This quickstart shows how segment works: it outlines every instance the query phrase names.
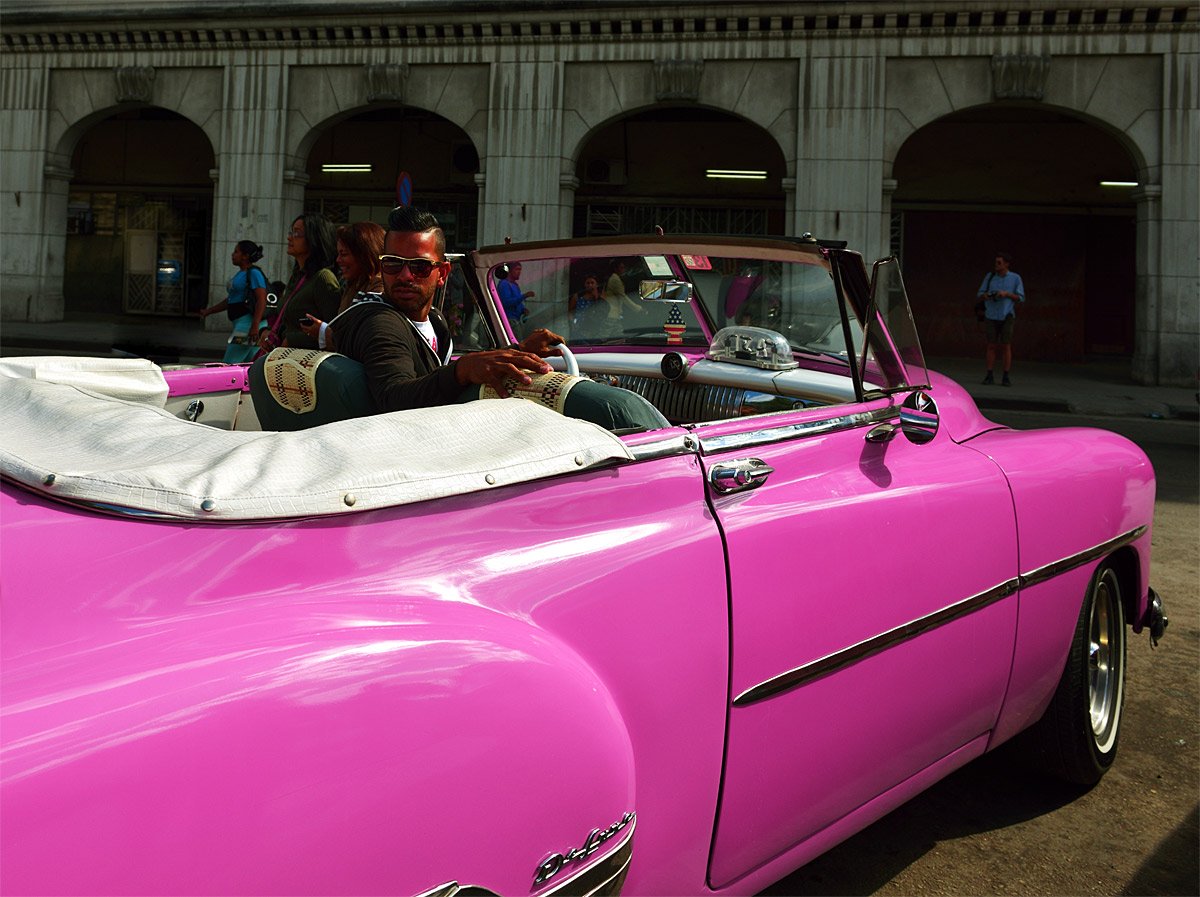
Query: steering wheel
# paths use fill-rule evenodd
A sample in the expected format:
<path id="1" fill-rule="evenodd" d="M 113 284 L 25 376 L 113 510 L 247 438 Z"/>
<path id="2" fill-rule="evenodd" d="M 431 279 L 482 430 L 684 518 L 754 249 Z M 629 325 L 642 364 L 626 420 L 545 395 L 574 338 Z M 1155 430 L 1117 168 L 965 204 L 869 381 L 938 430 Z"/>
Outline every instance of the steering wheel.
<path id="1" fill-rule="evenodd" d="M 576 377 L 580 376 L 580 370 L 577 360 L 575 356 L 565 343 L 558 343 L 557 347 L 560 351 L 565 363 L 566 371 L 568 375 Z"/>

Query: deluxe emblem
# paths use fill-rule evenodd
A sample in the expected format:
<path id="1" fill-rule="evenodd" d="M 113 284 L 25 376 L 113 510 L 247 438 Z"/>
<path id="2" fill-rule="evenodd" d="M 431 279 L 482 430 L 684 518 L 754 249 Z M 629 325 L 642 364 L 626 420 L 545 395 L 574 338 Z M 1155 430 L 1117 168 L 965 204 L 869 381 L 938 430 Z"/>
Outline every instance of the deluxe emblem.
<path id="1" fill-rule="evenodd" d="M 624 814 L 622 818 L 603 830 L 593 828 L 581 847 L 569 849 L 566 853 L 553 853 L 536 868 L 534 886 L 542 884 L 557 874 L 565 867 L 589 856 L 598 850 L 604 843 L 626 827 L 635 819 L 635 813 L 631 811 Z"/>

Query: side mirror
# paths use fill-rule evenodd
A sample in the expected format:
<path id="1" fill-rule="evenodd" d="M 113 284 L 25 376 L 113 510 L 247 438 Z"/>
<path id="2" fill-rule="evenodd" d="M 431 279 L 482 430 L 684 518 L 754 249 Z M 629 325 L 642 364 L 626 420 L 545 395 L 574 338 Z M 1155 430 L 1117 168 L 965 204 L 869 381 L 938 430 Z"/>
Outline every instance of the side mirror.
<path id="1" fill-rule="evenodd" d="M 692 297 L 692 284 L 684 281 L 672 280 L 663 281 L 657 280 L 644 280 L 639 283 L 639 297 L 644 301 L 670 302 L 681 303 L 689 302 Z"/>
<path id="2" fill-rule="evenodd" d="M 931 442 L 935 437 L 939 427 L 939 420 L 936 404 L 930 396 L 922 390 L 915 390 L 902 403 L 900 416 L 902 433 L 914 444 L 922 445 Z"/>

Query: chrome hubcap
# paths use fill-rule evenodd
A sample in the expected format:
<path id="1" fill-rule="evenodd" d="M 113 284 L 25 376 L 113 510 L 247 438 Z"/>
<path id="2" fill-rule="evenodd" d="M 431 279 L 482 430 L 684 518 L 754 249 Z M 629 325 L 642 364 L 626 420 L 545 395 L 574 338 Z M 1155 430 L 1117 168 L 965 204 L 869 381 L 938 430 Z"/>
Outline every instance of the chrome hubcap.
<path id="1" fill-rule="evenodd" d="M 1112 573 L 1108 573 L 1096 585 L 1089 629 L 1088 675 L 1090 721 L 1095 738 L 1102 749 L 1106 749 L 1111 738 L 1118 709 L 1120 678 L 1119 633 L 1114 632 L 1114 626 L 1119 624 L 1114 603 L 1118 598 L 1115 584 L 1110 579 Z"/>

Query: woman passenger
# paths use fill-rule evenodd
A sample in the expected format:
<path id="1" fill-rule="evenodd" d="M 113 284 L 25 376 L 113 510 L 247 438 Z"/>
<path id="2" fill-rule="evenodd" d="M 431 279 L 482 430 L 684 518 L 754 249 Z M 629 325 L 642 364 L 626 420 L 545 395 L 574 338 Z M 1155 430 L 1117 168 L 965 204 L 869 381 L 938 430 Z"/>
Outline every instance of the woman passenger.
<path id="1" fill-rule="evenodd" d="M 342 226 L 337 229 L 336 256 L 343 286 L 338 314 L 356 302 L 366 300 L 379 301 L 382 297 L 383 286 L 380 262 L 386 231 L 374 222 L 364 221 Z M 318 348 L 334 351 L 333 336 L 326 319 L 310 314 L 307 322 L 301 321 L 300 326 L 304 333 L 317 340 Z"/>
<path id="2" fill-rule="evenodd" d="M 317 349 L 317 339 L 301 330 L 301 320 L 310 315 L 321 320 L 330 320 L 337 312 L 341 293 L 337 279 L 331 268 L 335 260 L 335 236 L 332 224 L 323 216 L 309 213 L 295 218 L 287 235 L 287 254 L 294 259 L 294 268 L 281 300 L 282 308 L 274 326 L 260 335 L 259 346 L 266 351 L 281 346 Z"/>

